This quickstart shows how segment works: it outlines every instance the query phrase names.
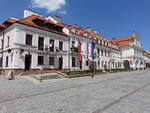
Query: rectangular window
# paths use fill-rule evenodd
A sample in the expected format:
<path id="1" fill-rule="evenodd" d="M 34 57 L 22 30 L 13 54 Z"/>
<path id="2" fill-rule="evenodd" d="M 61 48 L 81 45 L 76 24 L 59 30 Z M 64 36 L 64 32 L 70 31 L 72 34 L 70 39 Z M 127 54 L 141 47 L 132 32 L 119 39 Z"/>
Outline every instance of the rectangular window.
<path id="1" fill-rule="evenodd" d="M 38 50 L 39 50 L 43 51 L 44 49 L 44 38 L 43 37 L 39 37 L 38 44 Z"/>
<path id="2" fill-rule="evenodd" d="M 44 63 L 44 56 L 38 56 L 38 65 L 43 65 Z"/>
<path id="3" fill-rule="evenodd" d="M 107 56 L 107 51 L 105 51 L 105 56 Z"/>
<path id="4" fill-rule="evenodd" d="M 3 45 L 3 40 L 1 40 L 1 45 L 0 43 L 1 47 L 0 49 L 2 49 Z"/>
<path id="5" fill-rule="evenodd" d="M 107 61 L 105 61 L 105 65 L 107 68 Z"/>
<path id="6" fill-rule="evenodd" d="M 63 42 L 61 40 L 59 43 L 59 50 L 63 51 Z"/>
<path id="7" fill-rule="evenodd" d="M 102 61 L 102 67 L 104 67 L 104 61 Z"/>
<path id="8" fill-rule="evenodd" d="M 75 63 L 76 61 L 75 57 L 72 57 L 72 67 L 75 67 Z"/>
<path id="9" fill-rule="evenodd" d="M 54 57 L 49 57 L 49 65 L 54 65 Z"/>
<path id="10" fill-rule="evenodd" d="M 99 44 L 99 39 L 96 39 L 96 44 Z"/>
<path id="11" fill-rule="evenodd" d="M 100 45 L 102 45 L 102 40 L 100 40 Z"/>
<path id="12" fill-rule="evenodd" d="M 90 65 L 89 64 L 89 61 L 86 61 L 86 66 Z"/>
<path id="13" fill-rule="evenodd" d="M 108 51 L 108 57 L 110 57 L 110 51 Z"/>
<path id="14" fill-rule="evenodd" d="M 101 56 L 103 56 L 103 50 L 101 50 Z"/>
<path id="15" fill-rule="evenodd" d="M 100 53 L 100 50 L 98 48 L 97 51 L 98 57 Z"/>
<path id="16" fill-rule="evenodd" d="M 72 47 L 75 47 L 75 41 L 72 41 Z"/>
<path id="17" fill-rule="evenodd" d="M 0 67 L 2 67 L 2 58 L 0 58 Z"/>
<path id="18" fill-rule="evenodd" d="M 8 60 L 9 60 L 7 55 L 6 60 L 6 67 L 8 67 Z"/>
<path id="19" fill-rule="evenodd" d="M 26 34 L 26 45 L 32 45 L 32 35 L 28 34 Z"/>
<path id="20" fill-rule="evenodd" d="M 9 47 L 10 39 L 9 35 L 7 38 L 7 47 Z"/>
<path id="21" fill-rule="evenodd" d="M 120 63 L 118 61 L 118 67 L 120 67 Z"/>
<path id="22" fill-rule="evenodd" d="M 54 40 L 52 39 L 50 39 L 50 52 L 54 52 Z"/>

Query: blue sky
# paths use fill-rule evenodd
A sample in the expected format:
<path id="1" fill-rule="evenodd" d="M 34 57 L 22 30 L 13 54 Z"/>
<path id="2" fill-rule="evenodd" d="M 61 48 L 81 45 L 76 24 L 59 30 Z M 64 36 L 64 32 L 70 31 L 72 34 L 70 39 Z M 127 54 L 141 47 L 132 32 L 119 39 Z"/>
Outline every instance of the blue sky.
<path id="1" fill-rule="evenodd" d="M 149 14 L 150 8 L 150 0 L 1 0 L 0 3 L 0 21 L 1 23 L 6 19 L 12 16 L 20 18 L 24 17 L 23 16 L 23 10 L 27 8 L 40 13 L 41 14 L 45 16 L 52 15 L 58 15 L 62 17 L 62 21 L 67 24 L 77 24 L 81 26 L 82 27 L 89 27 L 97 31 L 110 39 L 114 37 L 116 38 L 118 37 L 122 37 L 127 36 L 132 34 L 132 30 L 140 33 L 140 38 L 145 49 L 150 49 L 150 13 Z"/>

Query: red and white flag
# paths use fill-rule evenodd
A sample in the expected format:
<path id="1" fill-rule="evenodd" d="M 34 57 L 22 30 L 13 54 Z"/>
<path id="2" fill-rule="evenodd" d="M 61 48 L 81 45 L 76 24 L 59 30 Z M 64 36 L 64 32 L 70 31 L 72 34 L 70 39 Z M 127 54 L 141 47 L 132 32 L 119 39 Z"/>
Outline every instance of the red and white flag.
<path id="1" fill-rule="evenodd" d="M 78 40 L 78 61 L 82 61 L 81 48 L 81 43 L 79 39 Z"/>
<path id="2" fill-rule="evenodd" d="M 89 61 L 89 43 L 87 41 L 87 61 Z"/>

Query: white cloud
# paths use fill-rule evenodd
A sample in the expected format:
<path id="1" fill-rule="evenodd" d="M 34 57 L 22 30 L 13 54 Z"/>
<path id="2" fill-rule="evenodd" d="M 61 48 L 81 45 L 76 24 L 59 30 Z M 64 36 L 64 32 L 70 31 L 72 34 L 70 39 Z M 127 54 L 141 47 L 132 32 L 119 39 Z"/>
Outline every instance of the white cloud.
<path id="1" fill-rule="evenodd" d="M 49 13 L 52 12 L 53 12 L 62 8 L 62 7 L 66 5 L 66 0 L 31 0 L 31 3 L 32 7 L 37 8 L 41 8 L 46 9 Z"/>
<path id="2" fill-rule="evenodd" d="M 63 10 L 64 11 L 59 11 L 59 15 L 60 14 L 64 15 L 67 14 L 67 11 Z"/>

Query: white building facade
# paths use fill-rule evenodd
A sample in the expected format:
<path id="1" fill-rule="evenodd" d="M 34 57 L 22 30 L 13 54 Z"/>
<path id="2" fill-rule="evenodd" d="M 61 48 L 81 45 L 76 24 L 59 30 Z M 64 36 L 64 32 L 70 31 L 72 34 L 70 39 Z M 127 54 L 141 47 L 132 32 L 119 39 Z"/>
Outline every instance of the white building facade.
<path id="1" fill-rule="evenodd" d="M 96 57 L 97 65 L 97 69 L 108 69 L 106 70 L 115 69 L 121 69 L 122 67 L 121 52 L 119 48 L 115 45 L 114 45 L 107 39 L 101 36 L 100 35 L 97 39 L 97 47 L 96 45 L 97 52 Z"/>
<path id="2" fill-rule="evenodd" d="M 143 55 L 143 49 L 138 38 L 134 35 L 128 37 L 109 40 L 103 36 L 99 35 L 98 33 L 87 28 L 82 28 L 76 25 L 72 25 L 72 26 L 64 24 L 60 22 L 59 18 L 55 17 L 55 18 L 51 17 L 45 18 L 38 14 L 30 11 L 25 11 L 25 15 L 23 19 L 10 18 L 1 25 L 0 23 L 0 65 L 1 71 L 7 71 L 11 70 L 21 71 L 28 70 L 76 70 L 74 69 L 89 70 L 89 61 L 94 61 L 96 65 L 96 69 L 101 70 L 120 69 L 129 67 L 136 69 L 143 69 L 145 66 L 145 62 L 147 57 Z"/>
<path id="3" fill-rule="evenodd" d="M 145 65 L 144 62 L 143 53 L 143 49 L 141 45 L 140 40 L 134 35 L 132 36 L 121 38 L 115 39 L 114 38 L 111 42 L 119 46 L 121 50 L 122 54 L 121 59 L 122 57 L 122 61 L 124 68 L 125 68 L 129 67 L 135 69 L 144 69 Z"/>
<path id="4" fill-rule="evenodd" d="M 69 36 L 65 35 L 66 34 L 58 30 L 57 29 L 63 29 L 62 27 L 54 25 L 56 27 L 56 31 L 55 30 L 43 29 L 40 27 L 31 26 L 31 25 L 27 23 L 27 24 L 23 22 L 28 22 L 33 21 L 32 19 L 30 20 L 29 18 L 33 17 L 31 16 L 26 18 L 22 21 L 18 21 L 18 20 L 7 27 L 1 31 L 0 36 L 1 44 L 0 42 L 1 48 L 1 52 L 0 56 L 1 62 L 1 69 L 6 71 L 6 72 L 10 70 L 47 70 L 56 70 L 69 69 L 68 56 L 69 58 Z M 51 23 L 46 23 L 46 24 L 50 25 L 49 24 L 53 27 Z M 8 20 L 13 20 L 15 21 L 15 19 L 12 18 Z M 5 22 L 4 24 L 8 23 L 10 24 L 9 22 Z M 25 19 L 28 19 L 28 20 L 25 21 Z M 36 17 L 36 16 L 32 16 L 34 17 Z"/>

